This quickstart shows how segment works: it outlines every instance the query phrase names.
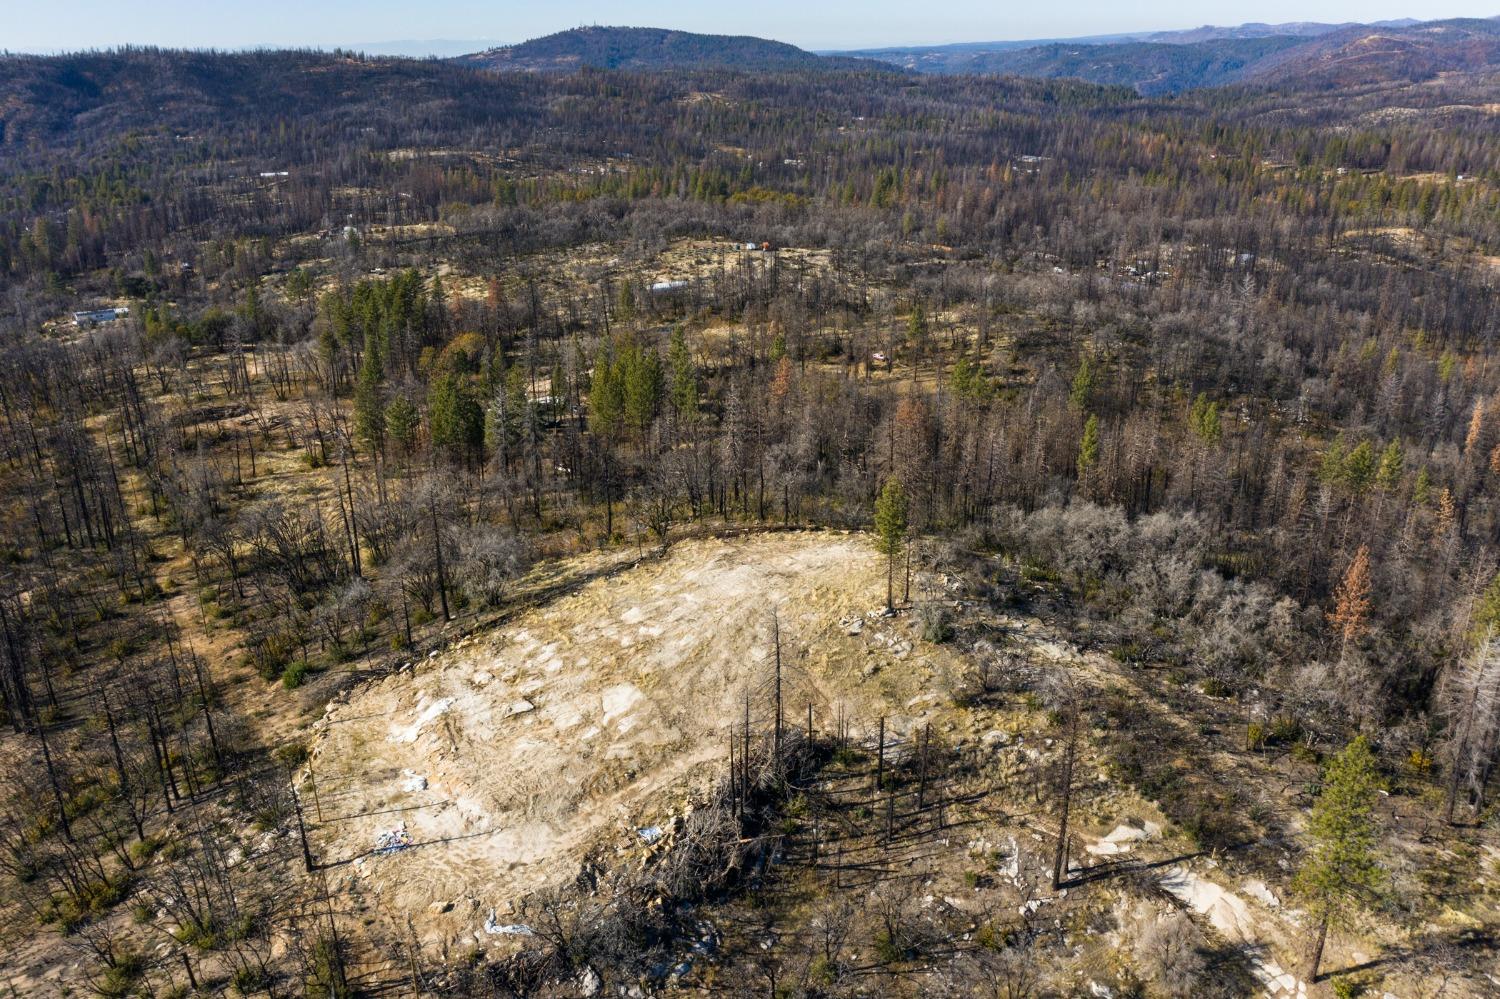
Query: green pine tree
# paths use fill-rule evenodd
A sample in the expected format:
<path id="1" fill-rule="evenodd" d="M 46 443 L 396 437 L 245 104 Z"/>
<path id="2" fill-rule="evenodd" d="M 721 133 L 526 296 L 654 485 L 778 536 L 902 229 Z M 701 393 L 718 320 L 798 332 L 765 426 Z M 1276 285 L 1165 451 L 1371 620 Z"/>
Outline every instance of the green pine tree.
<path id="1" fill-rule="evenodd" d="M 874 518 L 878 540 L 878 548 L 887 558 L 888 563 L 887 610 L 893 608 L 893 582 L 895 562 L 903 547 L 908 524 L 908 502 L 904 487 L 898 477 L 893 475 L 885 483 L 875 503 Z"/>
<path id="2" fill-rule="evenodd" d="M 1473 613 L 1473 620 L 1470 632 L 1478 639 L 1491 632 L 1500 634 L 1500 574 L 1497 574 L 1482 595 Z"/>
<path id="3" fill-rule="evenodd" d="M 1091 363 L 1086 354 L 1082 359 L 1070 386 L 1069 400 L 1071 405 L 1076 409 L 1081 411 L 1087 409 L 1092 398 L 1095 385 L 1095 377 Z"/>
<path id="4" fill-rule="evenodd" d="M 384 414 L 384 423 L 388 437 L 404 453 L 409 453 L 415 444 L 420 421 L 420 414 L 416 406 L 404 396 L 397 395 L 387 404 Z"/>
<path id="5" fill-rule="evenodd" d="M 1385 492 L 1393 492 L 1399 487 L 1404 471 L 1404 450 L 1400 442 L 1392 440 L 1382 452 L 1375 478 L 1378 488 Z"/>
<path id="6" fill-rule="evenodd" d="M 1423 507 L 1429 504 L 1431 497 L 1431 478 L 1426 467 L 1419 469 L 1414 486 L 1413 495 L 1413 501 L 1416 506 Z"/>
<path id="7" fill-rule="evenodd" d="M 1373 447 L 1367 439 L 1348 452 L 1343 464 L 1343 481 L 1348 488 L 1357 494 L 1365 492 L 1374 480 L 1376 473 L 1376 459 Z"/>
<path id="8" fill-rule="evenodd" d="M 696 367 L 686 341 L 685 332 L 679 325 L 673 332 L 668 352 L 669 392 L 669 402 L 678 419 L 684 422 L 691 422 L 697 414 L 698 385 Z"/>
<path id="9" fill-rule="evenodd" d="M 1209 444 L 1216 444 L 1222 439 L 1222 425 L 1217 402 L 1209 400 L 1206 394 L 1200 393 L 1195 399 L 1189 417 L 1189 426 L 1196 435 Z"/>
<path id="10" fill-rule="evenodd" d="M 1091 414 L 1086 421 L 1080 445 L 1077 463 L 1077 472 L 1080 479 L 1084 478 L 1090 469 L 1094 467 L 1098 461 L 1100 448 L 1099 426 L 1097 416 Z"/>
<path id="11" fill-rule="evenodd" d="M 1322 482 L 1330 486 L 1340 485 L 1344 482 L 1345 474 L 1346 446 L 1341 436 L 1331 443 L 1325 452 L 1320 466 L 1319 477 Z"/>
<path id="12" fill-rule="evenodd" d="M 593 433 L 602 437 L 614 437 L 622 428 L 624 417 L 624 385 L 619 373 L 615 352 L 610 345 L 604 345 L 596 356 L 589 386 L 589 425 Z"/>
<path id="13" fill-rule="evenodd" d="M 989 400 L 994 395 L 994 385 L 984 373 L 981 366 L 967 358 L 960 358 L 950 375 L 950 386 L 955 395 L 965 402 L 981 404 Z"/>
<path id="14" fill-rule="evenodd" d="M 908 319 L 908 334 L 911 342 L 916 345 L 924 344 L 928 330 L 928 323 L 923 305 L 918 301 L 913 307 Z"/>
<path id="15" fill-rule="evenodd" d="M 1375 811 L 1383 785 L 1366 738 L 1360 735 L 1326 764 L 1321 789 L 1307 825 L 1313 842 L 1295 879 L 1295 888 L 1305 898 L 1315 931 L 1309 961 L 1308 982 L 1316 982 L 1329 927 L 1347 925 L 1352 915 L 1369 902 L 1385 883 L 1385 874 L 1375 855 L 1378 832 Z"/>
<path id="16" fill-rule="evenodd" d="M 447 451 L 454 460 L 471 460 L 482 448 L 484 440 L 484 412 L 472 393 L 467 378 L 457 371 L 447 370 L 434 377 L 429 389 L 429 428 L 433 447 Z"/>
<path id="17" fill-rule="evenodd" d="M 624 416 L 629 425 L 644 436 L 659 412 L 665 389 L 665 378 L 660 357 L 655 349 L 632 344 L 624 354 Z"/>
<path id="18" fill-rule="evenodd" d="M 386 430 L 382 394 L 384 375 L 378 340 L 371 331 L 367 331 L 365 347 L 357 379 L 354 400 L 354 435 L 372 452 L 383 450 Z"/>

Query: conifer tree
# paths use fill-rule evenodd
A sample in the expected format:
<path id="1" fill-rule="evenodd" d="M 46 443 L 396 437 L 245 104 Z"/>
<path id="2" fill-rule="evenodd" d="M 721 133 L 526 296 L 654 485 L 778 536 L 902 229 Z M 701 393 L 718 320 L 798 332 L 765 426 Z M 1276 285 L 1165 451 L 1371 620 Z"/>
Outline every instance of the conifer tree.
<path id="1" fill-rule="evenodd" d="M 1334 609 L 1328 613 L 1327 618 L 1345 648 L 1364 633 L 1370 607 L 1371 575 L 1368 546 L 1360 546 L 1350 563 L 1335 593 Z"/>
<path id="2" fill-rule="evenodd" d="M 1217 402 L 1208 399 L 1205 394 L 1200 393 L 1195 399 L 1189 415 L 1189 424 L 1194 433 L 1207 443 L 1212 444 L 1218 443 L 1222 436 L 1222 426 Z"/>
<path id="3" fill-rule="evenodd" d="M 618 364 L 614 352 L 609 345 L 604 345 L 596 357 L 590 382 L 589 409 L 589 426 L 594 433 L 603 437 L 612 437 L 619 432 L 624 416 L 624 384 L 618 373 Z"/>
<path id="4" fill-rule="evenodd" d="M 1363 441 L 1348 453 L 1344 460 L 1342 481 L 1351 491 L 1357 494 L 1365 492 L 1376 476 L 1376 460 L 1373 447 L 1369 441 Z"/>
<path id="5" fill-rule="evenodd" d="M 925 342 L 928 331 L 928 324 L 926 314 L 922 304 L 919 300 L 914 305 L 908 319 L 908 332 L 911 343 L 920 348 Z"/>
<path id="6" fill-rule="evenodd" d="M 1464 443 L 1464 453 L 1466 457 L 1471 457 L 1482 443 L 1484 434 L 1485 410 L 1485 400 L 1480 397 L 1474 404 L 1469 425 Z"/>
<path id="7" fill-rule="evenodd" d="M 679 325 L 673 332 L 668 352 L 669 402 L 679 421 L 686 423 L 692 421 L 697 413 L 698 384 L 696 367 L 687 344 L 684 329 Z"/>
<path id="8" fill-rule="evenodd" d="M 1376 484 L 1383 492 L 1392 492 L 1399 486 L 1404 470 L 1404 449 L 1399 441 L 1393 440 L 1383 450 L 1376 475 Z"/>
<path id="9" fill-rule="evenodd" d="M 1089 358 L 1084 355 L 1072 381 L 1069 396 L 1070 404 L 1076 409 L 1081 411 L 1087 409 L 1092 397 L 1095 383 L 1095 378 Z"/>
<path id="10" fill-rule="evenodd" d="M 1319 472 L 1319 478 L 1325 485 L 1334 486 L 1342 484 L 1345 478 L 1346 446 L 1342 436 L 1331 443 L 1324 453 Z"/>
<path id="11" fill-rule="evenodd" d="M 1080 479 L 1084 478 L 1088 472 L 1098 461 L 1100 446 L 1098 421 L 1096 416 L 1091 414 L 1086 421 L 1080 445 L 1077 461 L 1077 472 Z"/>
<path id="12" fill-rule="evenodd" d="M 1431 478 L 1427 468 L 1423 467 L 1419 471 L 1414 486 L 1412 499 L 1414 504 L 1419 507 L 1424 507 L 1430 502 L 1431 494 Z"/>
<path id="13" fill-rule="evenodd" d="M 433 447 L 445 450 L 455 459 L 471 459 L 483 445 L 484 413 L 475 399 L 463 374 L 450 370 L 441 373 L 433 379 L 429 392 L 429 427 Z"/>
<path id="14" fill-rule="evenodd" d="M 383 450 L 386 430 L 384 410 L 381 397 L 381 389 L 384 376 L 379 339 L 371 329 L 366 332 L 365 347 L 356 384 L 354 403 L 354 429 L 356 437 L 372 451 Z"/>
<path id="15" fill-rule="evenodd" d="M 1461 791 L 1466 789 L 1469 802 L 1476 812 L 1483 806 L 1486 774 L 1500 742 L 1500 644 L 1493 623 L 1487 627 L 1472 654 L 1454 665 L 1443 687 L 1442 706 L 1447 719 L 1447 746 L 1448 784 L 1445 801 L 1445 818 L 1453 822 Z"/>
<path id="16" fill-rule="evenodd" d="M 898 556 L 902 550 L 908 524 L 908 503 L 904 488 L 898 476 L 890 476 L 876 500 L 874 517 L 878 538 L 878 548 L 887 558 L 888 569 L 886 610 L 893 609 L 893 590 L 894 568 Z"/>
<path id="17" fill-rule="evenodd" d="M 659 412 L 664 392 L 665 380 L 660 358 L 655 349 L 631 343 L 622 356 L 622 368 L 624 416 L 629 425 L 644 437 Z"/>
<path id="18" fill-rule="evenodd" d="M 1376 857 L 1377 825 L 1374 813 L 1382 783 L 1366 739 L 1361 735 L 1330 760 L 1325 769 L 1322 786 L 1307 826 L 1313 843 L 1295 880 L 1296 889 L 1306 898 L 1314 929 L 1307 977 L 1310 983 L 1317 980 L 1329 926 L 1343 926 L 1384 885 L 1385 877 Z"/>
<path id="19" fill-rule="evenodd" d="M 502 469 L 509 469 L 516 462 L 524 427 L 524 419 L 528 404 L 525 373 L 519 365 L 514 365 L 505 372 L 486 412 L 485 435 L 487 448 L 498 460 Z"/>
<path id="20" fill-rule="evenodd" d="M 420 422 L 420 414 L 416 406 L 403 395 L 396 395 L 385 407 L 383 421 L 388 436 L 404 454 L 414 447 Z"/>

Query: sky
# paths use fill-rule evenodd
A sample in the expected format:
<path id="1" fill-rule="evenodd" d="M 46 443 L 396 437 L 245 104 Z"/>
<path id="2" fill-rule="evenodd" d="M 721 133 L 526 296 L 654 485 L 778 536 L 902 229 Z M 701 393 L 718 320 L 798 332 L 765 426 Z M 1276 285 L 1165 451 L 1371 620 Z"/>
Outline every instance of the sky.
<path id="1" fill-rule="evenodd" d="M 829 49 L 1074 36 L 1262 21 L 1368 21 L 1406 17 L 1492 16 L 1500 12 L 1500 0 L 1225 0 L 1210 5 L 1190 0 L 1158 0 L 1146 4 L 1117 0 L 1078 0 L 1056 4 L 1000 3 L 989 0 L 761 0 L 746 4 L 699 0 L 634 0 L 612 3 L 595 0 L 163 0 L 0 0 L 0 50 L 17 52 L 70 50 L 137 44 L 183 47 L 238 48 L 260 46 L 353 47 L 397 40 L 482 40 L 489 44 L 507 44 L 585 24 L 653 26 L 712 33 L 753 34 L 816 49 Z M 436 54 L 454 54 L 449 49 L 433 46 Z"/>

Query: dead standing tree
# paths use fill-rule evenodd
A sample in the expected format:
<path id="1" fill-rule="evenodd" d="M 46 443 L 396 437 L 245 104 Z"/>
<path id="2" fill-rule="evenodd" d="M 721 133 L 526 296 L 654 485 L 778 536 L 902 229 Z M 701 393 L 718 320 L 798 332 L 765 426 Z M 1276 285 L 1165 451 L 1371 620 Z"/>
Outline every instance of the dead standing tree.
<path id="1" fill-rule="evenodd" d="M 1079 735 L 1079 715 L 1076 693 L 1070 684 L 1065 691 L 1062 707 L 1062 722 L 1065 727 L 1063 753 L 1057 767 L 1054 785 L 1058 808 L 1058 832 L 1052 872 L 1052 890 L 1060 890 L 1068 869 L 1069 823 L 1075 788 L 1074 777 Z"/>

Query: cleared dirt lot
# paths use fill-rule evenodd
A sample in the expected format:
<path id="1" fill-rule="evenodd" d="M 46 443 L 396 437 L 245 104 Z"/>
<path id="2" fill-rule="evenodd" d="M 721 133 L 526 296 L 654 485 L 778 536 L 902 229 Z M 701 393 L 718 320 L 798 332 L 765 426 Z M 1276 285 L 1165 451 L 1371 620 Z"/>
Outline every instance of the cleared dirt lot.
<path id="1" fill-rule="evenodd" d="M 591 854 L 610 861 L 642 846 L 640 829 L 666 824 L 725 763 L 729 726 L 743 718 L 747 693 L 757 729 L 768 719 L 773 657 L 772 609 L 781 623 L 786 714 L 802 725 L 811 701 L 817 725 L 842 717 L 858 732 L 886 713 L 891 731 L 900 733 L 935 703 L 959 669 L 956 654 L 912 640 L 906 622 L 878 616 L 885 590 L 884 563 L 863 536 L 794 532 L 682 543 L 666 555 L 522 615 L 512 623 L 359 689 L 329 710 L 312 749 L 318 797 L 304 779 L 303 795 L 313 812 L 315 853 L 332 868 L 335 884 L 402 918 L 410 914 L 428 942 L 486 941 L 483 925 L 493 908 L 500 923 L 525 893 L 574 876 Z M 377 853 L 383 833 L 387 842 L 409 847 Z"/>

